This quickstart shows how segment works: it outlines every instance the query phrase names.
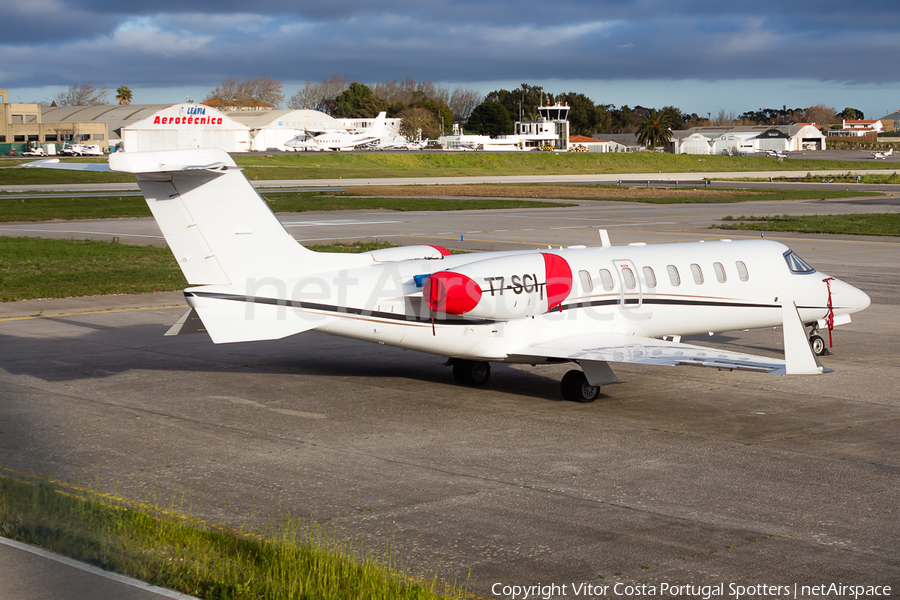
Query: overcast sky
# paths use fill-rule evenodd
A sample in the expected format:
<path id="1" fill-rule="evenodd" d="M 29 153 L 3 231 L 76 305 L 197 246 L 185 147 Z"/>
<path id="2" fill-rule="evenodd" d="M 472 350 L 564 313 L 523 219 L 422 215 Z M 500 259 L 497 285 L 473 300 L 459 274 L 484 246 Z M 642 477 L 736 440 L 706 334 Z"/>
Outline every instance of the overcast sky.
<path id="1" fill-rule="evenodd" d="M 876 118 L 900 107 L 900 34 L 900 4 L 895 0 L 868 0 L 859 4 L 842 0 L 635 0 L 384 0 L 258 0 L 254 2 L 227 0 L 144 0 L 135 3 L 118 0 L 0 0 L 4 26 L 0 41 L 0 87 L 9 88 L 12 102 L 48 101 L 73 83 L 90 81 L 113 90 L 123 84 L 134 91 L 134 103 L 161 103 L 200 100 L 230 74 L 240 79 L 265 74 L 283 81 L 287 98 L 307 80 L 319 81 L 336 73 L 365 83 L 408 78 L 487 91 L 530 83 L 553 93 L 582 92 L 599 104 L 656 106 L 674 105 L 689 113 L 743 112 L 764 107 L 804 107 L 820 103 L 842 110 L 846 105 L 863 110 L 867 118 Z"/>

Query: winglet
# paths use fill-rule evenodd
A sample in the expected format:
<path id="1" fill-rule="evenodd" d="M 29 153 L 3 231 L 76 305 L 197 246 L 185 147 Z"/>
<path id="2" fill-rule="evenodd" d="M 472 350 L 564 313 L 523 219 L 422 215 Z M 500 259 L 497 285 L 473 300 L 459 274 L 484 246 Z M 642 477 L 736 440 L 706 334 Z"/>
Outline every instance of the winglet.
<path id="1" fill-rule="evenodd" d="M 782 304 L 785 363 L 785 374 L 821 374 L 825 369 L 813 352 L 807 339 L 806 334 L 795 303 L 789 299 Z"/>

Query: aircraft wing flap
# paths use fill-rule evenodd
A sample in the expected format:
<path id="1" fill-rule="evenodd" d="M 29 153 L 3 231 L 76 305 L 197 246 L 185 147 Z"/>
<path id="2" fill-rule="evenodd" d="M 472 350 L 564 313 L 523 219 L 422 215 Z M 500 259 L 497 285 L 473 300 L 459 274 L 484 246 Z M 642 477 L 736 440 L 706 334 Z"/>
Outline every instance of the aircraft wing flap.
<path id="1" fill-rule="evenodd" d="M 540 342 L 517 350 L 513 355 L 540 356 L 578 361 L 599 361 L 666 366 L 691 365 L 731 370 L 745 370 L 781 374 L 785 373 L 785 361 L 778 359 L 646 337 L 612 333 L 595 335 L 582 335 Z"/>

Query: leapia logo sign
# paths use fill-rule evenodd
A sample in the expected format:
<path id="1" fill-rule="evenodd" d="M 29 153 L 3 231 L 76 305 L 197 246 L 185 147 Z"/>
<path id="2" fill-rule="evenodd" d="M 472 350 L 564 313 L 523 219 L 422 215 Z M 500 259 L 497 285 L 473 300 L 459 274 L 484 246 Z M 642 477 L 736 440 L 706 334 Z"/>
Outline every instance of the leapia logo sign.
<path id="1" fill-rule="evenodd" d="M 156 116 L 153 121 L 153 125 L 177 125 L 182 126 L 201 125 L 223 125 L 223 117 L 207 116 L 206 111 L 208 107 L 198 106 L 191 106 L 189 107 L 181 106 L 178 111 L 179 116 L 174 117 L 160 116 Z"/>

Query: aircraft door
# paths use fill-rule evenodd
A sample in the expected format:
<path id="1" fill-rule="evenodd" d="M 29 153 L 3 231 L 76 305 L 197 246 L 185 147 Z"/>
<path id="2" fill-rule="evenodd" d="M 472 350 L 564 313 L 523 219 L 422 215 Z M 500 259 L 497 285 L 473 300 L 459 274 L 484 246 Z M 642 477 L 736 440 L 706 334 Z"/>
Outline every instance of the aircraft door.
<path id="1" fill-rule="evenodd" d="M 638 270 L 632 261 L 627 259 L 618 259 L 613 261 L 615 269 L 618 275 L 620 286 L 619 303 L 622 308 L 631 309 L 640 308 L 642 304 L 642 289 Z"/>

